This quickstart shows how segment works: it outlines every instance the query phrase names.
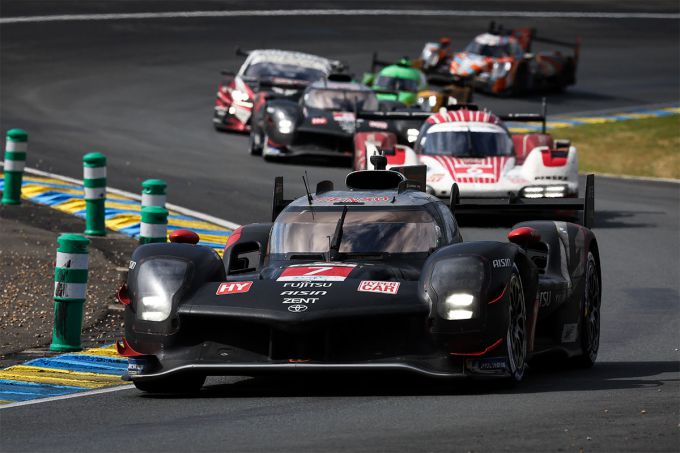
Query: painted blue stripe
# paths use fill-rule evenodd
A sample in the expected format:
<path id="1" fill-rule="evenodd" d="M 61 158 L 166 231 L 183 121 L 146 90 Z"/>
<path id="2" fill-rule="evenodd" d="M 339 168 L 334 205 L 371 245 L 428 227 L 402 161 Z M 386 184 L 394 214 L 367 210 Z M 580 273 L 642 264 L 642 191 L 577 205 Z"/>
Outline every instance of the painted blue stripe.
<path id="1" fill-rule="evenodd" d="M 71 194 L 67 194 L 62 192 L 52 191 L 48 191 L 37 195 L 30 198 L 31 200 L 41 204 L 49 205 L 53 205 L 60 204 L 74 198 L 83 198 Z"/>
<path id="2" fill-rule="evenodd" d="M 52 358 L 41 358 L 32 360 L 26 363 L 26 365 L 33 366 L 56 369 L 61 369 L 80 372 L 86 372 L 111 375 L 123 375 L 127 370 L 127 361 L 115 359 L 107 363 L 107 361 L 84 360 L 77 356 L 73 355 L 65 355 Z"/>
<path id="3" fill-rule="evenodd" d="M 49 367 L 49 363 L 62 364 L 71 364 L 79 366 L 84 366 L 97 367 L 114 370 L 119 369 L 126 369 L 127 365 L 127 358 L 121 358 L 89 356 L 73 354 L 65 354 L 59 356 L 48 358 L 37 358 L 25 363 L 27 365 L 34 366 Z"/>
<path id="4" fill-rule="evenodd" d="M 206 246 L 206 247 L 223 249 L 225 245 L 226 242 L 221 244 L 219 243 L 209 242 L 199 241 L 199 245 Z"/>
<path id="5" fill-rule="evenodd" d="M 0 400 L 15 401 L 24 401 L 38 398 L 42 398 L 73 393 L 91 389 L 80 387 L 66 386 L 28 382 L 5 380 L 0 380 Z"/>

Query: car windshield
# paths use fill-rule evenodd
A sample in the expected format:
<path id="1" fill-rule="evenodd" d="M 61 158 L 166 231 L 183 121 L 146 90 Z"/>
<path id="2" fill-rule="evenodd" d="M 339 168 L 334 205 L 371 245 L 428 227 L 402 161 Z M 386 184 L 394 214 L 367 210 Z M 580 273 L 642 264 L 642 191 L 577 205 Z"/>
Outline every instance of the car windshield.
<path id="1" fill-rule="evenodd" d="M 434 219 L 427 211 L 421 210 L 388 209 L 376 210 L 363 208 L 349 207 L 343 223 L 342 238 L 339 249 L 339 253 L 411 253 L 428 252 L 439 245 L 441 232 Z M 331 211 L 314 208 L 302 208 L 294 211 L 288 210 L 278 217 L 273 227 L 270 239 L 270 254 L 277 255 L 314 253 L 321 254 L 329 252 L 331 243 L 341 216 L 343 206 Z"/>
<path id="2" fill-rule="evenodd" d="M 512 50 L 510 44 L 498 45 L 492 45 L 484 44 L 473 41 L 466 47 L 465 52 L 473 54 L 480 55 L 497 58 L 508 56 L 512 55 Z"/>
<path id="3" fill-rule="evenodd" d="M 514 153 L 512 140 L 503 128 L 496 126 L 469 126 L 452 123 L 444 123 L 431 126 L 421 137 L 416 147 L 416 151 L 422 154 L 462 157 L 477 157 L 510 156 Z"/>
<path id="4" fill-rule="evenodd" d="M 322 71 L 295 65 L 269 62 L 261 62 L 250 65 L 246 70 L 244 76 L 259 78 L 276 77 L 313 82 L 326 76 Z"/>
<path id="5" fill-rule="evenodd" d="M 306 106 L 313 108 L 328 110 L 351 111 L 358 110 L 370 111 L 378 109 L 378 101 L 374 93 L 368 90 L 353 90 L 327 89 L 319 88 L 308 90 L 304 96 L 304 102 Z"/>
<path id="6" fill-rule="evenodd" d="M 389 90 L 400 91 L 412 91 L 410 92 L 418 91 L 418 80 L 394 77 L 390 77 L 381 75 L 376 78 L 376 80 L 374 84 L 374 88 Z"/>

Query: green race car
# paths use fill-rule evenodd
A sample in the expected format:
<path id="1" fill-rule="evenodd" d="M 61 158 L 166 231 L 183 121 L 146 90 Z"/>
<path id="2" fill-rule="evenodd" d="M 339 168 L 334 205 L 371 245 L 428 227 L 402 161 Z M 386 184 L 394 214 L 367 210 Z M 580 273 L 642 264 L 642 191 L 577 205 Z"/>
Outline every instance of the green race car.
<path id="1" fill-rule="evenodd" d="M 427 80 L 423 72 L 412 66 L 412 62 L 405 57 L 395 64 L 387 64 L 379 61 L 374 53 L 372 64 L 371 73 L 364 74 L 363 83 L 375 90 L 380 101 L 397 101 L 409 106 L 416 104 L 419 91 L 427 89 L 428 85 Z M 376 73 L 376 68 L 384 66 L 380 71 Z"/>

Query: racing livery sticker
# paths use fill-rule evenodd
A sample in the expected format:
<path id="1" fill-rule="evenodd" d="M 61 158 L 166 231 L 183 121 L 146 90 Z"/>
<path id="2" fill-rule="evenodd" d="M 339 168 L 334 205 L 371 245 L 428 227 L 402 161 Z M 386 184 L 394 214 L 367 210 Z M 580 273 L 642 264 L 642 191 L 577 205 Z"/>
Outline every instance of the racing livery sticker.
<path id="1" fill-rule="evenodd" d="M 319 202 L 338 203 L 372 203 L 387 202 L 391 200 L 391 198 L 387 196 L 378 196 L 376 197 L 319 197 L 315 200 Z"/>
<path id="2" fill-rule="evenodd" d="M 253 281 L 244 281 L 242 282 L 225 282 L 220 284 L 216 292 L 216 295 L 225 295 L 232 294 L 245 293 L 249 291 L 252 285 Z"/>
<path id="3" fill-rule="evenodd" d="M 303 265 L 299 266 L 291 266 L 285 269 L 276 281 L 344 281 L 354 269 L 355 265 Z"/>
<path id="4" fill-rule="evenodd" d="M 401 282 L 385 281 L 361 281 L 358 288 L 358 292 L 363 292 L 380 293 L 387 294 L 397 294 Z"/>
<path id="5" fill-rule="evenodd" d="M 565 323 L 563 326 L 561 341 L 563 343 L 572 343 L 576 341 L 578 337 L 578 323 Z"/>

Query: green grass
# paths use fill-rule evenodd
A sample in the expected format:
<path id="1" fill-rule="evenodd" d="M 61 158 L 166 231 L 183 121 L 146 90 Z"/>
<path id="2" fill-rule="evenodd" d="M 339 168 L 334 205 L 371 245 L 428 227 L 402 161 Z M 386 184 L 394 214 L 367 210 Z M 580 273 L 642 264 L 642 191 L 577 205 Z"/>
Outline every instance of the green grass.
<path id="1" fill-rule="evenodd" d="M 652 118 L 609 123 L 586 125 L 560 129 L 555 129 L 551 132 L 555 138 L 569 138 L 577 149 L 580 172 L 597 172 L 621 175 L 645 176 L 680 179 L 680 114 L 666 117 Z"/>

